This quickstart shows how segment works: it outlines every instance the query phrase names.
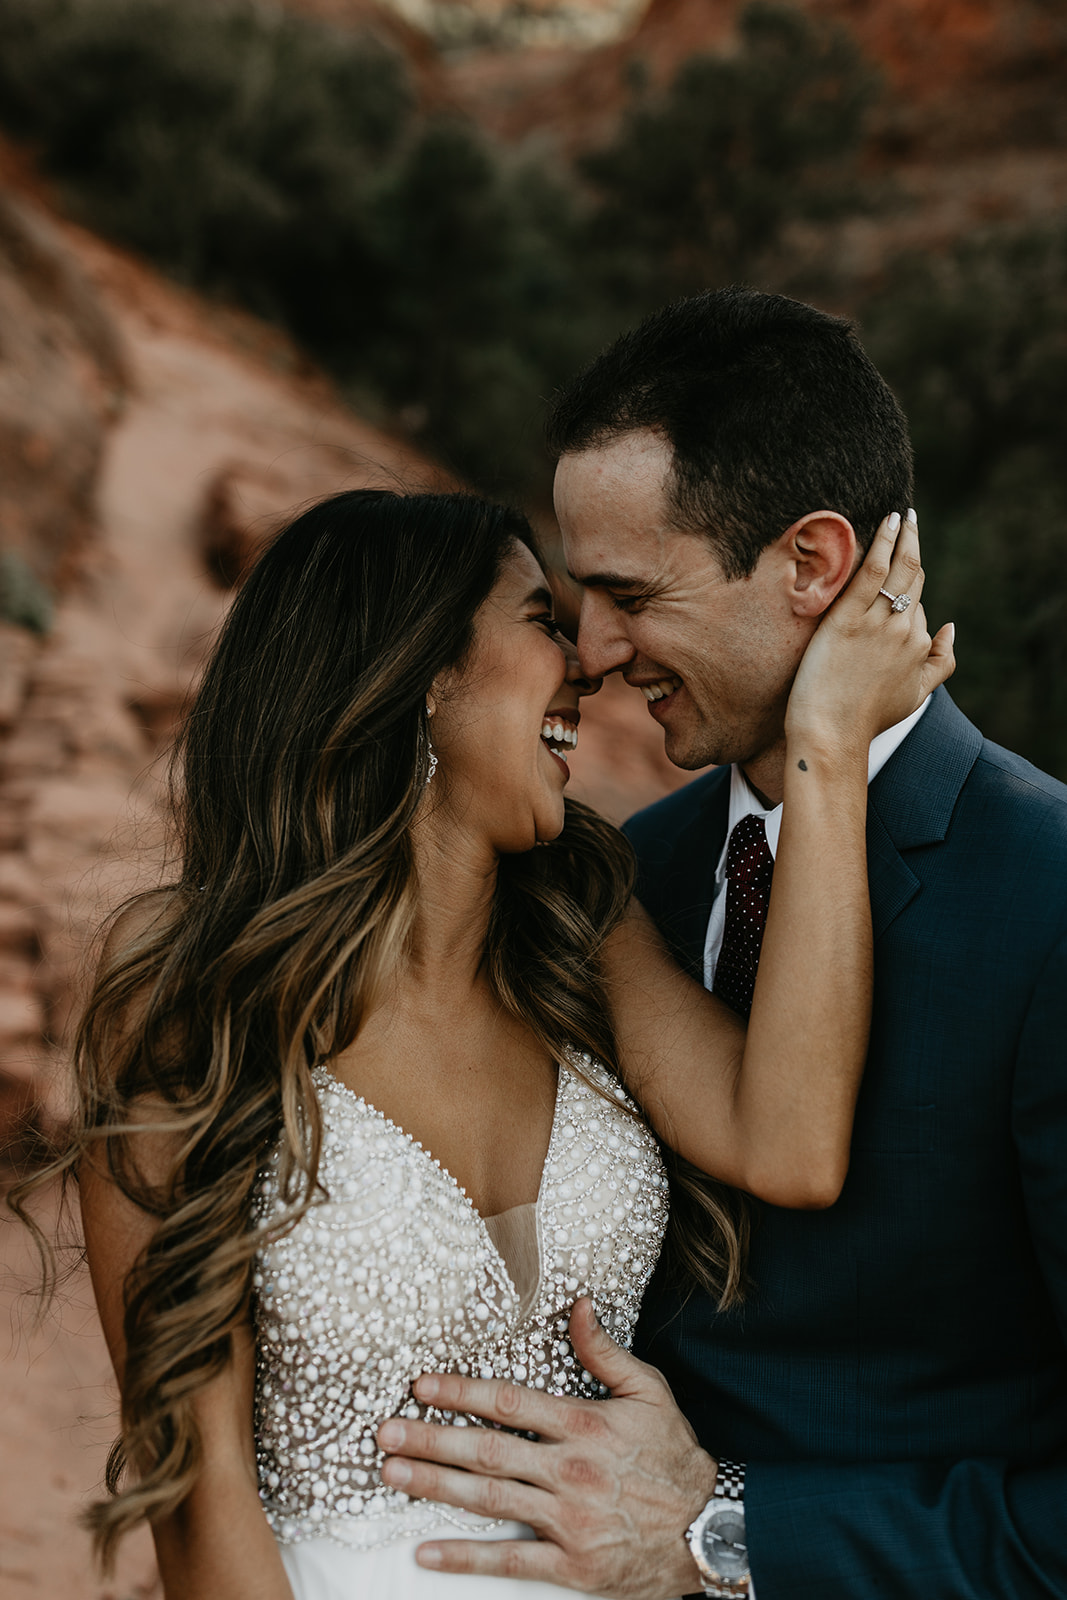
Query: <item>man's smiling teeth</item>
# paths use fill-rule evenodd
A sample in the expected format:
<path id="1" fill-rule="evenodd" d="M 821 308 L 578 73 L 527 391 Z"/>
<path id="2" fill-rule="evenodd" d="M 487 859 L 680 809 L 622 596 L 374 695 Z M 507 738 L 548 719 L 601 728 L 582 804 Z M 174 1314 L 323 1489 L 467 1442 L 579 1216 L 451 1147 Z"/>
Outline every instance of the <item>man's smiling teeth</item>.
<path id="1" fill-rule="evenodd" d="M 681 686 L 682 680 L 676 676 L 668 678 L 655 683 L 641 686 L 642 691 L 649 702 L 657 701 L 665 697 Z"/>
<path id="2" fill-rule="evenodd" d="M 576 746 L 578 737 L 577 728 L 546 717 L 542 723 L 541 738 L 565 760 L 569 750 Z"/>

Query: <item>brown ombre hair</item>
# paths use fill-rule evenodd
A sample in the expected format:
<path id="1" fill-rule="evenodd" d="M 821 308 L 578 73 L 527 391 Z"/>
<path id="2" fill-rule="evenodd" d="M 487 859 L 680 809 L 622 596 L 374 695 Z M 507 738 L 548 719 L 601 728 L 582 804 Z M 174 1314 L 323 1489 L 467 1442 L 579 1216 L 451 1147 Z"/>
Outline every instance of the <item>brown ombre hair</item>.
<path id="1" fill-rule="evenodd" d="M 321 1127 L 311 1068 L 348 1047 L 404 952 L 419 893 L 410 833 L 430 774 L 424 698 L 438 674 L 464 664 L 478 613 L 516 542 L 537 550 L 527 523 L 511 511 L 461 495 L 411 495 L 369 490 L 341 493 L 298 516 L 267 548 L 235 600 L 176 746 L 171 785 L 181 864 L 180 880 L 139 898 L 118 912 L 78 1034 L 75 1058 L 80 1109 L 63 1150 L 40 1180 L 91 1161 L 158 1226 L 125 1282 L 121 1433 L 107 1465 L 110 1497 L 89 1511 L 98 1551 L 107 1562 L 122 1534 L 145 1517 L 168 1516 L 190 1492 L 201 1462 L 192 1397 L 230 1361 L 234 1333 L 248 1318 L 254 1257 L 268 1235 L 252 1226 L 256 1177 L 269 1152 L 279 1147 L 286 1212 L 269 1237 L 294 1225 L 317 1196 Z M 501 859 L 485 951 L 486 970 L 501 1000 L 556 1057 L 570 1044 L 616 1068 L 616 1051 L 597 961 L 599 946 L 623 914 L 632 886 L 632 852 L 617 830 L 578 803 L 567 801 L 564 833 L 549 846 Z M 14 1192 L 17 1210 L 33 1184 Z M 145 1153 L 164 1147 L 163 1164 Z"/>

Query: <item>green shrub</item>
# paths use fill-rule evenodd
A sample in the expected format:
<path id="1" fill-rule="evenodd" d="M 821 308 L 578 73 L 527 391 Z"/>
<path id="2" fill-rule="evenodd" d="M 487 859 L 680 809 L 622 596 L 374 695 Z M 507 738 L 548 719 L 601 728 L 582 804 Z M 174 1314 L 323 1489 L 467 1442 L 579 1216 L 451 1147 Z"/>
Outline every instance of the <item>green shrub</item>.
<path id="1" fill-rule="evenodd" d="M 470 124 L 420 113 L 402 62 L 380 42 L 243 0 L 0 0 L 0 114 L 9 128 L 32 141 L 87 223 L 138 248 L 190 283 L 229 296 L 283 323 L 352 390 L 422 422 L 421 438 L 463 474 L 496 490 L 546 489 L 548 475 L 537 420 L 543 394 L 652 304 L 707 281 L 748 274 L 791 218 L 841 204 L 841 174 L 858 139 L 865 82 L 854 48 L 791 12 L 757 4 L 743 14 L 737 54 L 689 63 L 663 101 L 640 98 L 613 145 L 585 166 L 585 187 L 545 159 L 502 154 Z"/>
<path id="2" fill-rule="evenodd" d="M 462 474 L 509 492 L 546 470 L 538 423 L 539 397 L 593 346 L 577 337 L 567 198 L 562 187 L 529 163 L 503 160 L 472 125 L 419 113 L 403 61 L 381 42 L 236 0 L 0 0 L 0 101 L 6 126 L 32 140 L 46 168 L 64 180 L 73 207 L 90 225 L 139 249 L 191 284 L 234 299 L 282 323 L 355 393 L 373 396 L 421 424 L 424 441 Z"/>
<path id="3" fill-rule="evenodd" d="M 540 431 L 541 397 L 595 350 L 574 269 L 576 225 L 572 195 L 546 169 L 515 157 L 502 158 L 472 126 L 454 118 L 437 118 L 424 125 L 381 187 L 374 212 L 377 238 L 390 265 L 389 311 L 373 353 L 374 368 L 391 402 L 424 410 L 426 437 L 485 488 L 502 494 L 549 476 Z"/>
<path id="4" fill-rule="evenodd" d="M 402 63 L 380 44 L 244 4 L 220 5 L 162 0 L 4 0 L 0 7 L 0 91 L 7 125 L 32 139 L 46 167 L 64 180 L 76 207 L 93 226 L 142 250 L 191 283 L 230 294 L 312 336 L 337 317 L 343 342 L 353 343 L 353 329 L 374 322 L 366 302 L 380 293 L 381 264 L 366 236 L 366 197 L 409 126 L 414 101 Z"/>
<path id="5" fill-rule="evenodd" d="M 45 634 L 51 629 L 54 613 L 54 603 L 51 593 L 20 554 L 14 550 L 0 548 L 0 620 L 20 626 L 39 634 Z"/>
<path id="6" fill-rule="evenodd" d="M 885 271 L 885 286 L 865 310 L 864 329 L 869 350 L 899 394 L 911 421 L 917 456 L 917 497 L 930 580 L 926 605 L 932 620 L 957 620 L 959 666 L 952 691 L 985 733 L 1067 780 L 1067 466 L 1063 443 L 1067 398 L 1067 225 L 1037 228 L 1000 228 L 964 241 L 942 254 L 899 260 Z"/>
<path id="7" fill-rule="evenodd" d="M 877 75 L 847 33 L 812 22 L 798 10 L 757 0 L 739 14 L 736 44 L 728 53 L 695 55 L 684 63 L 665 92 L 639 90 L 613 142 L 580 163 L 595 196 L 590 238 L 608 289 L 621 300 L 652 307 L 668 299 L 734 281 L 759 279 L 773 263 L 787 225 L 797 219 L 822 220 L 862 206 L 856 163 L 878 87 Z"/>

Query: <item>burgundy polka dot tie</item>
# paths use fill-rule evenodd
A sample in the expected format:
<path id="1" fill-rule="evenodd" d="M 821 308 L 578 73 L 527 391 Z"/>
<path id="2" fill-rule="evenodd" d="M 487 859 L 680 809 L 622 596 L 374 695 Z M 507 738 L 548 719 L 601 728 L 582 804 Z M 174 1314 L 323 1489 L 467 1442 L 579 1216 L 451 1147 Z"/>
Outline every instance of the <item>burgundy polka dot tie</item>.
<path id="1" fill-rule="evenodd" d="M 727 854 L 727 897 L 723 941 L 715 973 L 714 992 L 746 1019 L 750 1012 L 763 935 L 769 903 L 774 862 L 767 841 L 763 817 L 750 814 L 739 821 L 731 832 Z"/>

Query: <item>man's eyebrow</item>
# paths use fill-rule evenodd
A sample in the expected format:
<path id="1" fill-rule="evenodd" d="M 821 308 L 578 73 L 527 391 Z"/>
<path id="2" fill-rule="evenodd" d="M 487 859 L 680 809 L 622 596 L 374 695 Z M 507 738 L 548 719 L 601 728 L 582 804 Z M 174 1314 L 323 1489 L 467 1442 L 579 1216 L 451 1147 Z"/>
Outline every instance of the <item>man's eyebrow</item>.
<path id="1" fill-rule="evenodd" d="M 585 588 L 606 588 L 630 590 L 642 590 L 645 586 L 644 581 L 639 578 L 611 572 L 597 573 L 580 576 L 568 569 L 568 576 L 576 583 Z"/>

